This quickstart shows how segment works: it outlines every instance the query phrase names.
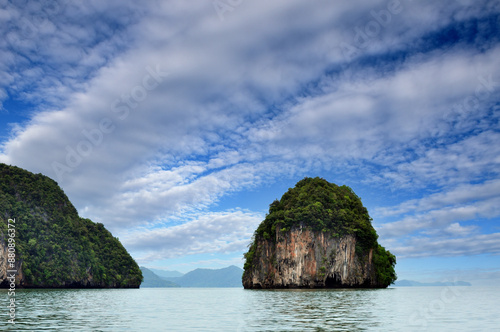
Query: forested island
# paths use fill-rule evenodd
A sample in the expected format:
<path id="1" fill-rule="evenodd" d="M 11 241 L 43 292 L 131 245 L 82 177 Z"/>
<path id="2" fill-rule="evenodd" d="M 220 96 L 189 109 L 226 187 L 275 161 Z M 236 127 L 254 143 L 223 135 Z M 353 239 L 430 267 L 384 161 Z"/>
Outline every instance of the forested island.
<path id="1" fill-rule="evenodd" d="M 395 271 L 396 257 L 378 243 L 378 236 L 371 223 L 371 219 L 360 198 L 347 186 L 338 186 L 320 178 L 305 178 L 297 183 L 295 187 L 288 190 L 280 200 L 276 200 L 270 205 L 269 212 L 264 220 L 255 231 L 253 240 L 245 257 L 243 284 L 244 288 L 319 288 L 360 287 L 385 288 L 397 279 Z"/>
<path id="2" fill-rule="evenodd" d="M 7 279 L 7 270 L 17 270 L 15 281 L 17 287 L 32 288 L 139 288 L 143 277 L 138 265 L 118 240 L 100 223 L 95 223 L 88 219 L 81 218 L 65 194 L 55 181 L 41 174 L 35 174 L 14 166 L 10 166 L 0 163 L 0 287 L 7 288 L 10 283 Z M 15 247 L 15 264 L 9 262 L 9 248 L 12 257 L 12 247 Z"/>

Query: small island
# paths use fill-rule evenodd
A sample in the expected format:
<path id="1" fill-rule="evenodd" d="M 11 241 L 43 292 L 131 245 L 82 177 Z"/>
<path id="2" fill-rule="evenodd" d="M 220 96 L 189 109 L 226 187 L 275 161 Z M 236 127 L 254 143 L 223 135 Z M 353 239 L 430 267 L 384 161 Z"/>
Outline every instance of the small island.
<path id="1" fill-rule="evenodd" d="M 17 288 L 139 288 L 143 277 L 138 265 L 118 240 L 100 223 L 95 223 L 88 219 L 81 218 L 68 198 L 55 181 L 41 174 L 35 174 L 14 166 L 10 166 L 0 163 L 0 288 L 9 288 L 14 283 Z"/>
<path id="2" fill-rule="evenodd" d="M 276 200 L 270 205 L 269 212 L 254 234 L 253 240 L 245 256 L 244 273 L 242 279 L 244 289 L 303 288 L 386 288 L 397 279 L 395 271 L 396 257 L 377 242 L 378 236 L 371 223 L 371 219 L 366 208 L 362 204 L 361 199 L 347 186 L 338 186 L 320 178 L 305 178 L 297 183 L 295 187 L 288 190 L 280 200 Z"/>

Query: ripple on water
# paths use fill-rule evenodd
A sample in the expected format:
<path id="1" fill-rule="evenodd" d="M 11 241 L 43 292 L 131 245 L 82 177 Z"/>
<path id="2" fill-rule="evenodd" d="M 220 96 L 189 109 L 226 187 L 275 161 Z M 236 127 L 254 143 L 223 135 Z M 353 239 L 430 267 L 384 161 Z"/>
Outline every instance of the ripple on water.
<path id="1" fill-rule="evenodd" d="M 0 309 L 0 330 L 23 331 L 219 331 L 381 331 L 495 330 L 500 324 L 499 316 L 496 309 L 500 288 L 459 287 L 452 290 L 440 287 L 409 287 L 375 290 L 245 290 L 236 288 L 216 289 L 197 288 L 106 290 L 16 290 L 16 326 L 7 325 L 7 310 Z M 6 309 L 8 298 L 6 290 L 0 290 L 0 306 Z"/>

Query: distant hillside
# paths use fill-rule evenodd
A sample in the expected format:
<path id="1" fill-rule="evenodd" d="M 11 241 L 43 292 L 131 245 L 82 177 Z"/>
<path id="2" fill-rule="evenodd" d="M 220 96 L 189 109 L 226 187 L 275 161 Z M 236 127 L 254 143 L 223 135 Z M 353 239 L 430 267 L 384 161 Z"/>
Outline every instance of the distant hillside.
<path id="1" fill-rule="evenodd" d="M 140 267 L 143 277 L 143 281 L 141 285 L 141 288 L 159 287 L 180 287 L 179 285 L 173 282 L 165 280 L 161 278 L 149 269 L 148 269 L 144 267 Z"/>
<path id="2" fill-rule="evenodd" d="M 174 282 L 182 287 L 242 287 L 242 283 L 241 280 L 243 272 L 241 268 L 234 266 L 220 269 L 197 269 L 186 274 L 178 278 L 163 278 L 165 279 Z"/>
<path id="3" fill-rule="evenodd" d="M 450 282 L 439 282 L 425 283 L 409 280 L 400 280 L 395 282 L 394 286 L 403 287 L 412 287 L 433 286 L 471 286 L 471 283 L 462 281 Z"/>
<path id="4" fill-rule="evenodd" d="M 171 271 L 156 269 L 150 268 L 148 269 L 161 278 L 173 278 L 182 277 L 184 274 L 180 272 L 176 271 Z"/>

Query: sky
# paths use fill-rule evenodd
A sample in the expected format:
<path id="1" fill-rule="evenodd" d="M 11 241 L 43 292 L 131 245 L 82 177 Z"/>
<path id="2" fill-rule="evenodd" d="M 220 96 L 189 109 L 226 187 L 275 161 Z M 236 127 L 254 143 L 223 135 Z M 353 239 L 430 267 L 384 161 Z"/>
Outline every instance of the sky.
<path id="1" fill-rule="evenodd" d="M 104 224 L 142 266 L 185 272 L 198 268 L 219 268 L 243 264 L 242 257 L 258 224 L 263 220 L 271 202 L 305 177 L 320 177 L 337 184 L 350 186 L 368 209 L 381 244 L 397 256 L 398 278 L 425 281 L 467 280 L 475 285 L 500 285 L 500 2 L 477 0 L 421 1 L 402 0 L 306 1 L 291 0 L 119 1 L 0 1 L 0 113 L 0 161 L 49 176 L 61 186 L 82 216 Z"/>

